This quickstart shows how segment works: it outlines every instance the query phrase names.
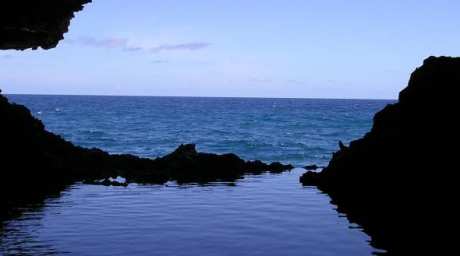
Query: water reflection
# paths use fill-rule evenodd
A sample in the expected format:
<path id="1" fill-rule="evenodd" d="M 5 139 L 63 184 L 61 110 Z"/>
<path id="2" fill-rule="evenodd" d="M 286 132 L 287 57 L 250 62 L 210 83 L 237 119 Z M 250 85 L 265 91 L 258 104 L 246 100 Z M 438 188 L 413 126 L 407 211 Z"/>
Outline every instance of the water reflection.
<path id="1" fill-rule="evenodd" d="M 300 186 L 298 179 L 301 170 L 295 170 L 290 173 L 271 175 L 249 176 L 235 183 L 222 182 L 180 185 L 171 182 L 163 186 L 152 186 L 130 185 L 126 187 L 111 187 L 77 184 L 64 191 L 61 197 L 46 199 L 43 206 L 26 208 L 22 216 L 5 222 L 0 241 L 0 254 L 11 255 L 23 254 L 28 255 L 70 254 L 81 255 L 149 255 L 153 254 L 164 255 L 369 255 L 377 251 L 369 245 L 368 238 L 357 225 L 349 223 L 346 218 L 341 217 L 329 202 L 330 198 L 314 188 Z"/>
<path id="2" fill-rule="evenodd" d="M 0 255 L 56 255 L 61 254 L 53 246 L 50 241 L 45 241 L 41 240 L 39 234 L 43 228 L 41 221 L 43 219 L 46 209 L 52 201 L 58 202 L 59 198 L 53 193 L 49 193 L 51 194 L 38 196 L 26 201 L 17 201 L 14 213 L 3 218 L 0 223 Z M 46 195 L 50 198 L 45 199 Z"/>

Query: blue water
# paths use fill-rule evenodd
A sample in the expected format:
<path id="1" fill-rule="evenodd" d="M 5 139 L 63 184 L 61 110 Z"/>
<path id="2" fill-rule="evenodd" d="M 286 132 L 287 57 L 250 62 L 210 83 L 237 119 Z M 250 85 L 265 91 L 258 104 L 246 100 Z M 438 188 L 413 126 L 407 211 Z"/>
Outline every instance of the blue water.
<path id="1" fill-rule="evenodd" d="M 336 212 L 327 195 L 321 194 L 315 187 L 302 187 L 297 180 L 305 170 L 297 168 L 290 172 L 274 175 L 247 176 L 235 184 L 213 183 L 203 186 L 193 184 L 182 186 L 170 183 L 164 186 L 141 186 L 132 184 L 126 188 L 76 184 L 65 191 L 60 197 L 47 199 L 43 207 L 26 209 L 22 217 L 8 221 L 0 238 L 0 254 L 23 254 L 126 255 L 362 255 L 369 255 L 377 250 L 369 245 L 370 238 L 358 227 Z M 113 153 L 128 153 L 149 157 L 165 155 L 182 143 L 195 143 L 200 151 L 219 153 L 233 152 L 244 158 L 290 163 L 298 167 L 313 163 L 325 165 L 337 147 L 337 140 L 348 142 L 365 134 L 370 128 L 373 114 L 391 101 L 367 100 L 269 99 L 152 97 L 47 96 L 10 95 L 9 98 L 30 108 L 34 115 L 42 120 L 48 129 L 81 146 L 98 147 Z"/>

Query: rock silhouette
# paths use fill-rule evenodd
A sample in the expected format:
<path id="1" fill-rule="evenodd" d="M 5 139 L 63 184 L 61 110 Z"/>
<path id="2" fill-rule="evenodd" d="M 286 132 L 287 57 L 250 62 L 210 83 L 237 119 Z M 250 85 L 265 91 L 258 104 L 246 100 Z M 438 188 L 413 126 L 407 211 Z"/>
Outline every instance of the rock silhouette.
<path id="1" fill-rule="evenodd" d="M 321 167 L 315 164 L 310 164 L 312 165 L 307 165 L 303 167 L 305 169 L 309 171 L 316 170 L 320 168 L 321 168 Z"/>
<path id="2" fill-rule="evenodd" d="M 83 9 L 83 5 L 92 1 L 90 0 L 5 0 L 1 2 L 0 13 L 0 49 L 13 49 L 22 50 L 30 48 L 35 49 L 39 47 L 46 49 L 54 48 L 63 37 L 63 34 L 67 32 L 70 21 L 74 16 L 74 13 Z"/>
<path id="3" fill-rule="evenodd" d="M 181 145 L 172 153 L 160 158 L 154 159 L 141 158 L 131 155 L 112 155 L 99 149 L 87 149 L 76 146 L 57 135 L 46 131 L 42 122 L 32 116 L 29 110 L 24 106 L 10 103 L 4 96 L 0 95 L 0 186 L 0 195 L 5 201 L 17 196 L 26 197 L 39 191 L 50 190 L 77 182 L 97 183 L 103 185 L 125 185 L 117 182 L 110 182 L 108 178 L 124 177 L 127 183 L 162 184 L 168 181 L 175 181 L 179 183 L 194 182 L 201 183 L 215 181 L 234 181 L 246 174 L 259 174 L 263 172 L 280 172 L 292 169 L 292 165 L 285 165 L 278 163 L 266 164 L 260 161 L 245 161 L 234 154 L 225 154 L 221 155 L 197 152 L 193 144 Z"/>
<path id="4" fill-rule="evenodd" d="M 307 172 L 300 179 L 304 185 L 314 185 L 330 195 L 338 210 L 347 214 L 350 221 L 360 224 L 372 237 L 372 244 L 398 254 L 403 251 L 427 251 L 428 247 L 446 248 L 449 234 L 447 230 L 457 220 L 449 215 L 451 209 L 445 206 L 455 205 L 456 158 L 458 135 L 458 118 L 457 93 L 460 82 L 460 58 L 430 57 L 412 74 L 408 87 L 400 93 L 399 102 L 388 106 L 375 115 L 372 130 L 362 138 L 352 142 L 347 148 L 342 142 L 327 167 L 321 173 Z M 56 135 L 46 131 L 42 123 L 33 117 L 25 107 L 9 103 L 6 98 L 0 95 L 0 218 L 16 214 L 15 206 L 31 201 L 39 201 L 49 195 L 57 196 L 67 185 L 77 181 L 94 182 L 102 179 L 102 185 L 125 185 L 112 183 L 109 178 L 124 176 L 128 182 L 163 183 L 169 180 L 202 182 L 220 179 L 235 179 L 246 173 L 259 173 L 264 170 L 279 171 L 291 168 L 278 163 L 267 165 L 258 161 L 245 161 L 232 154 L 216 155 L 196 152 L 194 145 L 183 145 L 170 155 L 154 160 L 128 155 L 111 155 L 99 149 L 86 149 L 76 146 Z M 0 49 L 54 48 L 63 37 L 75 13 L 91 0 L 7 0 L 2 2 L 0 10 Z"/>
<path id="5" fill-rule="evenodd" d="M 126 178 L 126 182 L 149 183 L 164 183 L 171 180 L 179 182 L 205 182 L 222 180 L 233 181 L 248 173 L 279 172 L 291 169 L 292 166 L 278 163 L 266 164 L 259 161 L 244 161 L 234 154 L 217 155 L 197 152 L 194 145 L 182 145 L 172 153 L 162 158 L 152 159 L 141 158 L 131 155 L 111 155 L 99 149 L 87 149 L 76 146 L 57 135 L 46 131 L 42 122 L 32 116 L 29 110 L 24 106 L 10 103 L 0 93 L 0 217 L 11 215 L 15 205 L 41 198 L 50 193 L 56 194 L 68 185 L 79 181 L 96 184 L 122 186 L 127 184 L 109 180 L 119 176 Z M 29 48 L 36 49 L 40 47 L 46 50 L 55 47 L 66 32 L 75 12 L 82 10 L 84 5 L 92 0 L 38 0 L 34 1 L 16 0 L 3 2 L 0 11 L 0 49 L 12 49 L 23 50 Z"/>
<path id="6" fill-rule="evenodd" d="M 121 176 L 125 177 L 128 182 L 153 183 L 163 183 L 169 180 L 185 181 L 189 182 L 210 181 L 222 179 L 234 180 L 246 173 L 261 173 L 265 171 L 278 172 L 294 168 L 290 165 L 285 165 L 278 163 L 266 164 L 260 161 L 245 161 L 234 154 L 225 154 L 221 155 L 197 152 L 194 144 L 181 145 L 173 152 L 163 157 L 155 159 L 140 158 L 132 155 L 112 155 L 99 149 L 87 149 L 76 146 L 57 135 L 46 131 L 42 122 L 35 118 L 25 106 L 9 103 L 5 97 L 0 95 L 0 116 L 2 123 L 0 130 L 2 143 L 0 147 L 3 167 L 1 175 L 9 176 L 2 180 L 10 183 L 16 180 L 26 181 L 28 177 L 35 177 L 29 181 L 36 183 L 46 183 L 46 179 L 58 179 L 72 181 L 87 179 L 98 179 Z M 7 167 L 13 171 L 6 171 Z"/>
<path id="7" fill-rule="evenodd" d="M 334 154 L 328 166 L 321 172 L 307 172 L 299 180 L 305 185 L 314 185 L 330 195 L 338 210 L 347 214 L 350 220 L 359 224 L 372 236 L 374 245 L 394 252 L 423 250 L 436 245 L 440 249 L 446 246 L 447 241 L 435 241 L 440 233 L 432 230 L 442 226 L 443 220 L 450 220 L 445 215 L 446 201 L 452 200 L 455 159 L 454 155 L 458 133 L 457 124 L 459 115 L 456 92 L 460 84 L 460 58 L 442 57 L 428 57 L 420 68 L 416 69 L 411 76 L 408 86 L 400 92 L 399 102 L 389 105 L 375 115 L 372 130 L 362 138 L 351 142 L 348 148 L 340 142 L 340 150 Z"/>

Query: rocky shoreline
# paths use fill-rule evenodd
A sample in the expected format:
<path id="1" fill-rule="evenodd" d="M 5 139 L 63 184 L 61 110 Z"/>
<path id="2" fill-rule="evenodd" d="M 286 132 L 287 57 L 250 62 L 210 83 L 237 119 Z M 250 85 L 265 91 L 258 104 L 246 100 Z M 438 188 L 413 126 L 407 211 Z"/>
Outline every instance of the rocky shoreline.
<path id="1" fill-rule="evenodd" d="M 197 152 L 194 145 L 190 144 L 180 146 L 171 154 L 155 159 L 142 158 L 131 155 L 112 155 L 99 149 L 87 149 L 77 146 L 46 130 L 42 122 L 34 117 L 26 107 L 11 103 L 0 93 L 0 202 L 0 217 L 10 216 L 15 207 L 36 198 L 42 198 L 49 193 L 56 194 L 68 185 L 78 182 L 106 185 L 126 185 L 121 183 L 113 182 L 110 178 L 125 177 L 126 183 L 162 184 L 168 181 L 175 181 L 180 184 L 189 182 L 204 183 L 214 181 L 234 181 L 246 174 L 259 174 L 265 172 L 280 172 L 292 169 L 292 166 L 279 163 L 266 164 L 260 161 L 246 161 L 233 154 L 225 154 L 221 155 Z M 17 1 L 7 1 L 0 10 L 0 49 L 14 49 L 18 50 L 43 48 L 47 49 L 54 48 L 63 38 L 75 13 L 92 0 L 44 1 L 34 2 L 19 0 Z"/>
<path id="2" fill-rule="evenodd" d="M 320 172 L 309 171 L 299 179 L 303 184 L 316 186 L 329 195 L 339 211 L 345 213 L 351 222 L 358 223 L 372 238 L 372 244 L 395 254 L 411 253 L 435 248 L 438 253 L 453 245 L 443 236 L 452 223 L 450 204 L 454 203 L 455 162 L 458 110 L 456 103 L 457 88 L 460 84 L 460 58 L 430 57 L 411 76 L 408 87 L 400 93 L 399 102 L 388 106 L 375 115 L 373 129 L 362 138 L 352 142 L 347 146 L 340 144 L 340 150 L 334 154 L 328 166 Z M 163 183 L 169 180 L 180 182 L 205 182 L 217 180 L 235 180 L 248 173 L 260 173 L 265 171 L 280 172 L 293 167 L 276 163 L 268 165 L 258 161 L 245 161 L 233 154 L 217 155 L 197 152 L 194 145 L 183 145 L 167 156 L 152 160 L 129 155 L 111 155 L 99 149 L 83 149 L 46 130 L 41 122 L 33 117 L 24 106 L 9 103 L 7 99 L 0 95 L 0 219 L 18 214 L 14 209 L 31 201 L 41 202 L 46 196 L 59 194 L 68 185 L 78 181 L 93 183 L 102 180 L 101 185 L 124 185 L 111 183 L 109 179 L 121 176 L 126 178 L 127 182 L 150 183 Z M 3 2 L 0 14 L 0 49 L 49 49 L 56 46 L 67 30 L 74 13 L 79 11 L 91 0 L 43 1 L 16 0 Z M 310 165 L 307 169 L 316 170 L 318 166 Z"/>
<path id="3" fill-rule="evenodd" d="M 401 91 L 398 102 L 386 107 L 375 115 L 372 130 L 362 138 L 351 142 L 349 146 L 341 145 L 340 150 L 334 153 L 329 165 L 320 172 L 307 171 L 300 179 L 301 184 L 315 186 L 331 196 L 332 202 L 337 205 L 339 211 L 345 213 L 351 222 L 355 222 L 362 226 L 367 233 L 371 235 L 373 245 L 397 253 L 428 248 L 437 245 L 435 236 L 436 232 L 429 228 L 435 228 L 446 220 L 443 201 L 451 199 L 453 176 L 453 153 L 450 149 L 457 135 L 455 120 L 458 115 L 458 108 L 455 104 L 455 90 L 460 84 L 460 58 L 442 57 L 428 57 L 420 68 L 416 69 L 411 76 L 408 87 Z M 442 247 L 447 243 L 441 241 Z"/>
<path id="4" fill-rule="evenodd" d="M 120 176 L 126 178 L 127 182 L 146 183 L 164 183 L 168 181 L 187 182 L 206 182 L 218 180 L 228 180 L 233 181 L 245 174 L 257 174 L 265 171 L 274 172 L 280 172 L 292 169 L 292 165 L 285 165 L 278 162 L 267 164 L 257 160 L 253 161 L 246 161 L 233 154 L 216 154 L 197 152 L 194 144 L 181 145 L 173 152 L 165 156 L 154 159 L 142 158 L 130 154 L 113 155 L 97 148 L 89 149 L 76 146 L 57 135 L 47 131 L 41 121 L 32 116 L 31 112 L 24 106 L 10 103 L 5 97 L 0 94 L 0 116 L 2 123 L 0 130 L 2 138 L 2 144 L 0 148 L 4 170 L 9 170 L 1 173 L 10 183 L 15 181 L 14 177 L 25 179 L 35 173 L 31 170 L 37 170 L 37 176 L 34 182 L 40 181 L 45 182 L 49 175 L 72 181 L 79 181 L 93 179 L 101 179 Z"/>
<path id="5" fill-rule="evenodd" d="M 246 161 L 233 154 L 214 154 L 197 152 L 194 144 L 181 145 L 173 152 L 163 157 L 152 159 L 142 158 L 131 155 L 112 155 L 99 149 L 87 149 L 76 146 L 57 135 L 47 131 L 41 121 L 32 116 L 29 110 L 24 106 L 10 103 L 4 96 L 0 95 L 0 119 L 2 123 L 0 130 L 1 141 L 0 150 L 1 167 L 0 178 L 0 194 L 4 199 L 12 195 L 34 193 L 38 190 L 46 190 L 77 182 L 93 182 L 97 180 L 107 180 L 111 178 L 122 177 L 126 179 L 126 183 L 157 184 L 162 184 L 169 181 L 175 181 L 179 183 L 203 183 L 215 181 L 234 181 L 246 174 L 259 174 L 265 172 L 281 172 L 292 169 L 294 166 L 277 163 L 266 164 L 260 161 Z"/>

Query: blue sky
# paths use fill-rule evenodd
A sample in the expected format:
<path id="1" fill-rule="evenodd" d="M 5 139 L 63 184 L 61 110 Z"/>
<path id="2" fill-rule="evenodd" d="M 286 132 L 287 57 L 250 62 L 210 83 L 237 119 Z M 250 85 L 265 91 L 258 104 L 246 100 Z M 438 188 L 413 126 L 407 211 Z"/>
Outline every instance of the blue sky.
<path id="1" fill-rule="evenodd" d="M 94 0 L 73 21 L 64 41 L 56 49 L 18 52 L 14 51 L 0 51 L 0 87 L 7 93 L 121 95 L 200 96 L 289 97 L 304 98 L 396 98 L 399 91 L 406 86 L 410 74 L 429 55 L 460 55 L 460 1 L 435 0 L 361 1 L 330 0 L 248 1 L 213 1 Z"/>

